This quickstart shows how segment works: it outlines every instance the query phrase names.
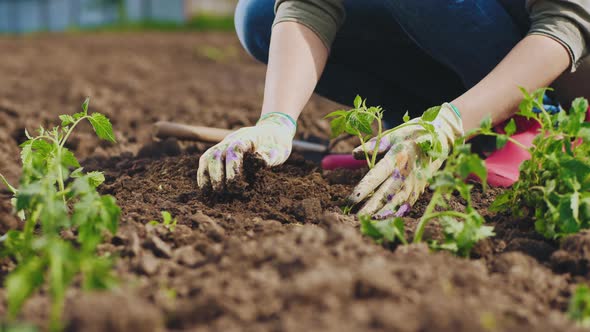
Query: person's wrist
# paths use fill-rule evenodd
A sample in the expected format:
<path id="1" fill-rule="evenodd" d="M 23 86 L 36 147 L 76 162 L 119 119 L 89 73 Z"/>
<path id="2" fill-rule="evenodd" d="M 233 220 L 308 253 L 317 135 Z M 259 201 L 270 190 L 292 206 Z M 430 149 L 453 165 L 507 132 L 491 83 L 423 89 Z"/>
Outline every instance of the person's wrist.
<path id="1" fill-rule="evenodd" d="M 439 116 L 443 115 L 444 120 L 451 130 L 450 131 L 454 137 L 454 139 L 459 137 L 464 134 L 463 122 L 460 111 L 456 106 L 449 102 L 442 104 L 441 112 L 445 112 L 443 114 L 439 113 Z"/>
<path id="2" fill-rule="evenodd" d="M 277 125 L 286 128 L 284 129 L 291 133 L 291 136 L 294 136 L 297 128 L 297 123 L 292 117 L 285 113 L 279 112 L 273 112 L 267 113 L 262 115 L 258 121 L 256 125 L 269 124 Z"/>

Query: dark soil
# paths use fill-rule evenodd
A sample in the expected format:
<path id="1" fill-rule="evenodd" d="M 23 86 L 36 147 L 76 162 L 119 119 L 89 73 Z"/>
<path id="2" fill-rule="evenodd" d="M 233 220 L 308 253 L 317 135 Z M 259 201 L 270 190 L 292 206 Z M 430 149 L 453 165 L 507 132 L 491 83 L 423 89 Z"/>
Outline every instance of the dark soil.
<path id="1" fill-rule="evenodd" d="M 184 144 L 173 140 L 151 143 L 151 125 L 160 119 L 230 128 L 253 124 L 257 118 L 262 96 L 264 67 L 247 58 L 233 36 L 220 34 L 150 34 L 106 35 L 42 36 L 20 39 L 0 38 L 0 171 L 14 181 L 18 175 L 18 144 L 23 138 L 23 129 L 52 124 L 58 114 L 74 112 L 86 95 L 92 97 L 91 109 L 105 113 L 114 121 L 118 145 L 100 143 L 82 129 L 70 146 L 86 159 L 85 168 L 105 170 L 106 180 L 100 191 L 115 196 L 123 211 L 120 231 L 100 247 L 100 252 L 118 255 L 116 272 L 121 280 L 118 289 L 108 293 L 84 294 L 75 286 L 69 291 L 66 311 L 67 331 L 318 331 L 576 331 L 566 314 L 568 300 L 576 283 L 590 281 L 590 231 L 564 239 L 561 244 L 545 240 L 534 232 L 532 222 L 486 212 L 488 206 L 500 190 L 476 191 L 475 200 L 482 214 L 496 227 L 496 237 L 478 244 L 471 260 L 454 257 L 446 253 L 431 253 L 424 244 L 404 247 L 382 247 L 361 236 L 356 218 L 343 215 L 339 207 L 354 184 L 363 176 L 362 171 L 323 172 L 318 166 L 295 154 L 285 166 L 253 172 L 245 189 L 228 195 L 206 195 L 195 186 L 199 156 L 207 147 L 201 144 Z M 328 138 L 328 124 L 321 117 L 338 106 L 314 98 L 300 123 L 298 136 Z M 21 319 L 46 327 L 48 299 L 43 292 L 28 301 Z M 19 226 L 10 212 L 9 195 L 5 191 L 0 197 L 0 232 Z M 179 219 L 173 233 L 160 226 L 145 225 L 152 219 L 158 219 L 163 209 Z M 199 47 L 217 47 L 236 55 L 221 60 L 200 56 Z M 430 196 L 427 192 L 406 220 L 409 234 Z M 0 276 L 5 276 L 13 266 L 7 261 L 0 264 Z M 431 239 L 440 233 L 435 224 L 426 229 Z M 0 313 L 5 312 L 5 292 L 0 288 Z M 350 149 L 351 141 L 339 145 L 340 150 Z M 463 208 L 459 198 L 454 207 Z"/>

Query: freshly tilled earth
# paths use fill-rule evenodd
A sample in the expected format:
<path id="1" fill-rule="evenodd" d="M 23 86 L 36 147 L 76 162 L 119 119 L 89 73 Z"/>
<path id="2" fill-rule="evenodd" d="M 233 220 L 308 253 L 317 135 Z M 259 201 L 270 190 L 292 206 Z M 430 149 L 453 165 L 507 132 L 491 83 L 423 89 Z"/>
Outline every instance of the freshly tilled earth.
<path id="1" fill-rule="evenodd" d="M 56 124 L 57 115 L 75 112 L 86 96 L 91 97 L 91 110 L 103 112 L 113 120 L 118 144 L 99 143 L 87 127 L 81 129 L 69 145 L 83 159 L 87 170 L 104 170 L 107 180 L 100 191 L 115 196 L 123 211 L 120 230 L 100 247 L 100 254 L 117 255 L 116 273 L 120 280 L 118 288 L 109 292 L 83 294 L 76 284 L 69 291 L 65 314 L 69 331 L 410 331 L 576 331 L 565 313 L 571 293 L 577 284 L 589 282 L 590 233 L 586 232 L 564 239 L 561 243 L 545 240 L 534 232 L 532 221 L 486 212 L 499 189 L 473 193 L 479 210 L 496 229 L 496 237 L 478 244 L 471 259 L 456 258 L 446 253 L 431 253 L 425 245 L 379 246 L 360 234 L 358 220 L 342 214 L 340 207 L 354 184 L 362 177 L 363 171 L 324 172 L 316 165 L 295 154 L 286 165 L 269 170 L 259 168 L 250 172 L 248 185 L 242 192 L 223 195 L 211 195 L 200 191 L 195 183 L 199 157 L 207 146 L 174 141 L 152 142 L 152 124 L 160 119 L 233 129 L 255 123 L 262 101 L 264 66 L 249 59 L 231 34 L 207 33 L 144 34 L 118 34 L 47 35 L 21 38 L 0 37 L 0 171 L 15 182 L 19 174 L 18 145 L 23 140 L 23 130 Z M 329 124 L 321 117 L 339 106 L 314 97 L 298 126 L 298 138 L 329 138 Z M 43 290 L 28 301 L 20 318 L 46 328 L 49 302 Z M 8 192 L 0 193 L 0 232 L 20 226 L 12 214 Z M 164 209 L 179 219 L 175 231 L 146 224 L 157 218 Z M 409 238 L 429 196 L 427 192 L 406 222 Z M 4 278 L 15 265 L 6 258 L 0 265 L 0 279 Z M 434 224 L 426 230 L 431 239 L 440 235 L 440 230 Z M 6 312 L 4 290 L 0 288 L 0 315 Z M 216 48 L 227 56 L 212 58 L 206 48 Z M 342 151 L 352 148 L 352 142 L 344 142 L 337 148 Z M 453 207 L 462 209 L 461 200 L 457 199 Z"/>

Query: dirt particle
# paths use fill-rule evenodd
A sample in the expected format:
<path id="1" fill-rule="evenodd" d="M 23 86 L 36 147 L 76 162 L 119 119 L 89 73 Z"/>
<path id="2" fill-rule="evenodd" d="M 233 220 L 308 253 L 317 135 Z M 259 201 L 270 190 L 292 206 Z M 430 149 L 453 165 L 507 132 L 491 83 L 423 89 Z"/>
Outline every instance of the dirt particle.
<path id="1" fill-rule="evenodd" d="M 150 237 L 148 241 L 146 243 L 146 247 L 152 250 L 157 256 L 161 257 L 168 258 L 172 257 L 172 250 L 170 246 L 156 235 Z"/>

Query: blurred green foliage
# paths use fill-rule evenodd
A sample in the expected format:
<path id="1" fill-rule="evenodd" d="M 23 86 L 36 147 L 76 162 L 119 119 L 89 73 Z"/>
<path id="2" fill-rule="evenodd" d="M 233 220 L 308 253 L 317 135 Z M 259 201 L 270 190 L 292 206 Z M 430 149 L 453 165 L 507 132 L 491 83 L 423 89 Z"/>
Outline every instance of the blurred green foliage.
<path id="1" fill-rule="evenodd" d="M 176 22 L 154 21 L 145 21 L 135 22 L 123 21 L 115 24 L 97 27 L 82 28 L 78 27 L 68 29 L 69 33 L 88 32 L 131 32 L 154 31 L 174 32 L 183 31 L 234 31 L 234 21 L 233 16 L 229 16 L 209 14 L 201 14 L 192 18 L 185 23 L 181 24 Z"/>

